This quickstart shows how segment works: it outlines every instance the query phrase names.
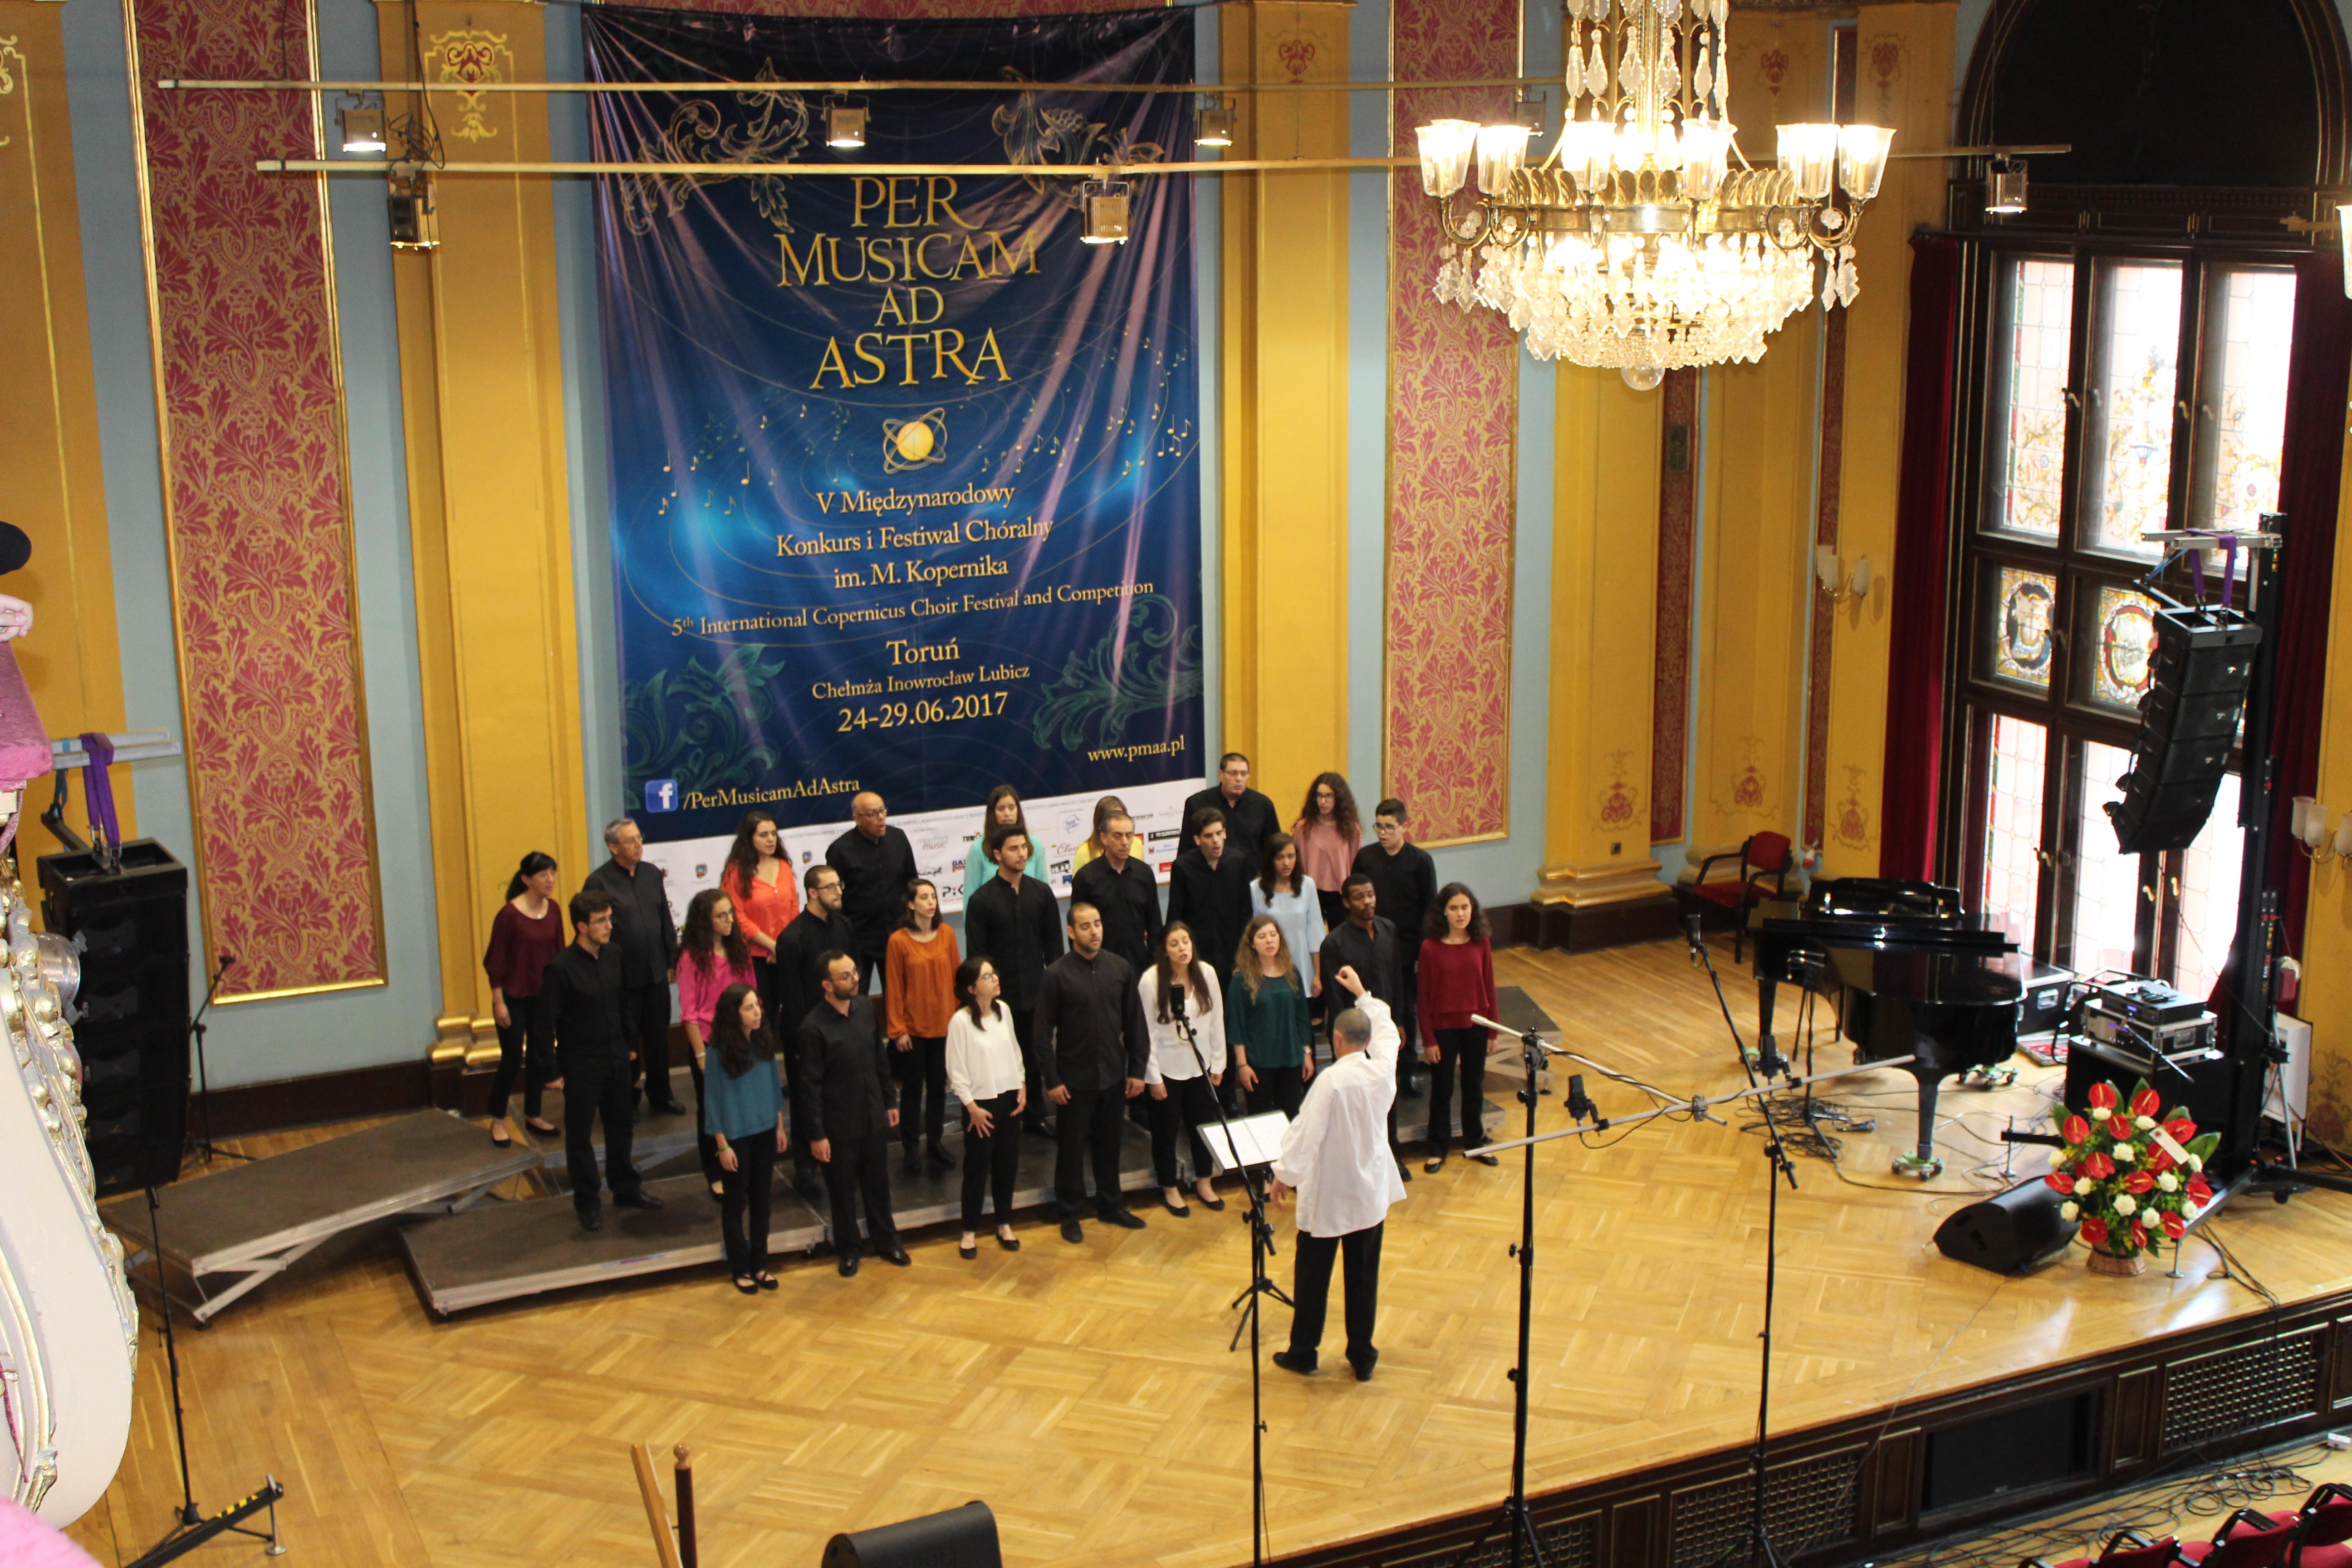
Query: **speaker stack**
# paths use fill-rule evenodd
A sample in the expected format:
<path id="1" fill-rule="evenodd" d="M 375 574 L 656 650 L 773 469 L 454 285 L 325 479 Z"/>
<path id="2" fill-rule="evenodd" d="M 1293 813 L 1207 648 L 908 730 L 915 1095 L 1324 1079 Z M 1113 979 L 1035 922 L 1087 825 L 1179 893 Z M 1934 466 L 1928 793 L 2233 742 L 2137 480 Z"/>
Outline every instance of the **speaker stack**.
<path id="1" fill-rule="evenodd" d="M 2262 629 L 2238 612 L 2216 607 L 2161 607 L 2154 616 L 2157 640 L 2150 687 L 2140 701 L 2141 722 L 2129 771 L 2120 782 L 2124 798 L 2105 805 L 2124 855 L 2186 848 L 2196 837 L 2211 812 L 2218 785 L 2225 772 L 2253 670 Z"/>
<path id="2" fill-rule="evenodd" d="M 186 868 L 152 839 L 123 844 L 119 865 L 110 868 L 89 850 L 45 856 L 37 862 L 46 929 L 64 938 L 81 938 L 79 1003 L 82 1012 L 73 1027 L 83 1065 L 88 1147 L 100 1196 L 170 1183 L 179 1173 L 187 1130 L 189 1083 L 190 971 Z"/>

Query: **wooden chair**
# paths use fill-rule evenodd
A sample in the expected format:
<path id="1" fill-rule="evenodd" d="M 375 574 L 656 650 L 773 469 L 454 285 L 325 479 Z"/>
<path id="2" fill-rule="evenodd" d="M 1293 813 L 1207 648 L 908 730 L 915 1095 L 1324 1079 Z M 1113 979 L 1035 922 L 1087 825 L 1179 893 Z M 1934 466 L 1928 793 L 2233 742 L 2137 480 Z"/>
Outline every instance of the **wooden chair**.
<path id="1" fill-rule="evenodd" d="M 2125 1529 L 2112 1538 L 2097 1558 L 2082 1557 L 2053 1563 L 2040 1558 L 2028 1558 L 2021 1563 L 2019 1568 L 2166 1568 L 2179 1562 L 2179 1543 L 2171 1536 L 2156 1541 L 2135 1530 Z"/>
<path id="2" fill-rule="evenodd" d="M 1750 835 L 1737 853 L 1727 852 L 1706 858 L 1702 863 L 1692 892 L 1696 898 L 1734 911 L 1735 962 L 1738 962 L 1743 953 L 1747 910 L 1762 897 L 1765 879 L 1771 879 L 1770 893 L 1777 898 L 1786 897 L 1785 879 L 1793 864 L 1790 839 L 1778 832 L 1765 831 Z M 1709 882 L 1708 872 L 1715 864 L 1737 858 L 1738 865 L 1738 879 Z"/>

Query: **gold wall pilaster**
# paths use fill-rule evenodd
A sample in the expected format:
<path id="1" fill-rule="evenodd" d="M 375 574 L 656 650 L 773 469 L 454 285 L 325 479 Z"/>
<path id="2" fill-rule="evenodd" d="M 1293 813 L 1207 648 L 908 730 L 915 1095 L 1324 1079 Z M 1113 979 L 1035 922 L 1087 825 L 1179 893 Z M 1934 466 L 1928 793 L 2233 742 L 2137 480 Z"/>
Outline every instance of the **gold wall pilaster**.
<path id="1" fill-rule="evenodd" d="M 2310 867 L 2303 939 L 2301 994 L 2293 1011 L 2313 1026 L 2313 1055 L 2307 1119 L 2311 1133 L 2334 1142 L 2352 1132 L 2352 865 L 2329 854 Z M 2342 485 L 2334 518 L 2312 520 L 2311 526 L 2334 526 L 2336 537 L 2326 665 L 2328 673 L 2323 704 L 2320 752 L 2314 797 L 2328 808 L 2331 833 L 2338 816 L 2352 809 L 2352 484 Z M 2352 478 L 2352 435 L 2347 435 L 2344 448 L 2345 473 Z"/>
<path id="2" fill-rule="evenodd" d="M 505 885 L 521 854 L 538 848 L 560 860 L 563 888 L 576 887 L 590 868 L 562 409 L 551 183 L 548 177 L 473 175 L 435 182 L 441 244 L 433 252 L 399 252 L 394 258 L 442 992 L 436 1032 L 446 1052 L 482 1032 L 491 1005 L 479 960 Z M 378 8 L 383 68 L 389 79 L 407 79 L 421 50 L 425 81 L 454 84 L 431 100 L 449 162 L 544 161 L 551 156 L 545 103 L 532 95 L 490 94 L 463 100 L 455 89 L 468 80 L 545 80 L 541 8 L 527 4 L 424 2 L 413 13 L 396 5 Z"/>
<path id="3" fill-rule="evenodd" d="M 6 329 L 0 331 L 0 515 L 24 531 L 33 545 L 29 565 L 0 582 L 0 590 L 35 605 L 35 629 L 14 647 L 43 722 L 52 736 L 124 728 L 125 710 L 61 36 L 61 5 L 0 0 L 0 292 Z M 28 793 L 16 853 L 22 867 L 60 847 L 36 818 L 50 798 L 46 779 Z M 126 837 L 135 834 L 132 773 L 124 768 L 113 775 L 119 823 Z M 69 820 L 79 830 L 86 824 L 85 792 L 76 778 Z"/>
<path id="4" fill-rule="evenodd" d="M 1347 629 L 1348 175 L 1332 171 L 1223 176 L 1222 360 L 1223 730 L 1204 751 L 1241 750 L 1253 757 L 1255 779 L 1287 819 L 1316 773 L 1346 765 L 1349 741 Z M 1351 5 L 1330 0 L 1226 5 L 1219 26 L 1223 81 L 1346 80 Z M 1240 94 L 1234 157 L 1346 156 L 1347 93 Z"/>
<path id="5" fill-rule="evenodd" d="M 1578 910 L 1663 896 L 1648 850 L 1662 412 L 1656 393 L 1634 393 L 1617 372 L 1561 364 L 1557 373 L 1546 858 L 1533 902 Z"/>

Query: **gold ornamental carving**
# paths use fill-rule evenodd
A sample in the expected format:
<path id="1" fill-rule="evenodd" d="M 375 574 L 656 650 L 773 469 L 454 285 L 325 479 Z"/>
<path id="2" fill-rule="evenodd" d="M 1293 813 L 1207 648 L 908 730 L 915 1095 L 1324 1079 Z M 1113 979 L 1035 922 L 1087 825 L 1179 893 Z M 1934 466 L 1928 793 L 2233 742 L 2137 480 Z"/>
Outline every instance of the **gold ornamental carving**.
<path id="1" fill-rule="evenodd" d="M 457 29 L 432 36 L 425 58 L 434 65 L 436 83 L 458 84 L 459 119 L 452 133 L 466 141 L 483 141 L 498 136 L 497 128 L 488 123 L 484 92 L 462 90 L 465 85 L 506 82 L 514 62 L 505 34 L 476 29 Z"/>
<path id="2" fill-rule="evenodd" d="M 17 47 L 17 37 L 0 36 L 0 99 L 15 94 L 17 76 L 9 68 L 13 60 L 17 69 L 25 69 L 26 62 Z M 12 138 L 0 134 L 0 148 L 12 144 Z M 27 102 L 26 114 L 29 121 L 30 110 Z"/>

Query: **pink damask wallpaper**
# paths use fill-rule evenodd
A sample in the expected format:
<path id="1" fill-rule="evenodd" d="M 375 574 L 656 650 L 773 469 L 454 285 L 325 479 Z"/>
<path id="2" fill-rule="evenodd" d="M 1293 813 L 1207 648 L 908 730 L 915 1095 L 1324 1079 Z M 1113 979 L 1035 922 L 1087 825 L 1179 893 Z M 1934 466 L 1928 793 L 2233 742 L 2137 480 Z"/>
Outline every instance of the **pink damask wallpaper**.
<path id="1" fill-rule="evenodd" d="M 380 983 L 383 977 L 333 301 L 318 178 L 256 174 L 257 156 L 316 156 L 310 103 L 299 94 L 157 92 L 156 78 L 301 78 L 312 74 L 308 7 L 269 0 L 133 0 L 133 76 L 140 83 L 147 230 L 187 757 L 195 814 L 195 868 L 209 955 L 236 954 L 223 998 Z"/>
<path id="2" fill-rule="evenodd" d="M 1507 829 L 1517 350 L 1508 327 L 1488 310 L 1467 313 L 1435 300 L 1430 289 L 1443 256 L 1437 207 L 1422 191 L 1416 171 L 1398 173 L 1391 192 L 1388 541 L 1385 643 L 1385 790 L 1407 801 L 1416 839 L 1426 843 L 1501 834 Z M 1397 79 L 1462 79 L 1517 75 L 1520 14 L 1515 0 L 1397 0 L 1391 8 L 1391 66 Z M 1399 90 L 1393 97 L 1393 146 L 1402 155 L 1415 151 L 1414 126 L 1444 115 L 1483 121 L 1508 118 L 1514 98 L 1509 89 Z"/>
<path id="3" fill-rule="evenodd" d="M 1658 537 L 1651 798 L 1651 841 L 1659 844 L 1681 838 L 1685 826 L 1685 787 L 1687 759 L 1696 507 L 1696 463 L 1698 413 L 1698 372 L 1693 368 L 1669 371 L 1659 391 L 1667 447 L 1662 459 Z"/>

